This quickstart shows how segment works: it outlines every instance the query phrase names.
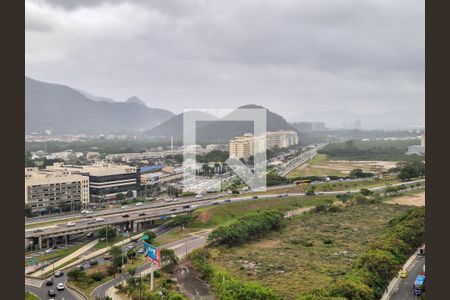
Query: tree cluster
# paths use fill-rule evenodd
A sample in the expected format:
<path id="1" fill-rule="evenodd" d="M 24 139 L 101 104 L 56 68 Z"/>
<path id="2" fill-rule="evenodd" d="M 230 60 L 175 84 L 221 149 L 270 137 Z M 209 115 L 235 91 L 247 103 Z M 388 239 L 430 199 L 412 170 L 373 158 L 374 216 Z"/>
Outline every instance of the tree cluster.
<path id="1" fill-rule="evenodd" d="M 208 237 L 208 241 L 213 245 L 225 245 L 229 247 L 247 242 L 248 241 L 259 238 L 271 231 L 280 229 L 283 223 L 284 215 L 280 210 L 265 210 L 258 212 L 254 212 L 247 214 L 230 224 L 225 226 L 223 225 L 211 232 Z"/>

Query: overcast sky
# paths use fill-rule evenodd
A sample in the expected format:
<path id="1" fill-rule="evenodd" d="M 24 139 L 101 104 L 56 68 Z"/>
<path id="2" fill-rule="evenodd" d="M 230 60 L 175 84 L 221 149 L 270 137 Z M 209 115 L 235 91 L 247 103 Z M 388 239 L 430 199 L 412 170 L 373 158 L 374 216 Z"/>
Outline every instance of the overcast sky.
<path id="1" fill-rule="evenodd" d="M 145 1 L 47 0 L 26 0 L 26 75 L 39 80 L 64 84 L 87 91 L 97 96 L 109 97 L 121 101 L 135 94 L 152 107 L 166 108 L 178 114 L 185 108 L 228 108 L 251 103 L 260 104 L 290 119 L 307 111 L 328 110 L 345 110 L 362 113 L 372 113 L 406 109 L 424 114 L 424 0 L 263 0 L 149 0 Z"/>

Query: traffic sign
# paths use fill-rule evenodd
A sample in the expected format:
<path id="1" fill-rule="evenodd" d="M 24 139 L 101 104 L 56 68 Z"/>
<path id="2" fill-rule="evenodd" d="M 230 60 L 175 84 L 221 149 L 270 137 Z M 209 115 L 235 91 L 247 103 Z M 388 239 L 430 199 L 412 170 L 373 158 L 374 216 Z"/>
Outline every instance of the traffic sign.
<path id="1" fill-rule="evenodd" d="M 142 238 L 143 240 L 147 240 L 150 239 L 149 235 L 143 235 Z"/>
<path id="2" fill-rule="evenodd" d="M 147 258 L 151 261 L 159 266 L 160 264 L 160 249 L 153 246 L 145 242 L 144 241 L 144 245 L 145 257 Z"/>

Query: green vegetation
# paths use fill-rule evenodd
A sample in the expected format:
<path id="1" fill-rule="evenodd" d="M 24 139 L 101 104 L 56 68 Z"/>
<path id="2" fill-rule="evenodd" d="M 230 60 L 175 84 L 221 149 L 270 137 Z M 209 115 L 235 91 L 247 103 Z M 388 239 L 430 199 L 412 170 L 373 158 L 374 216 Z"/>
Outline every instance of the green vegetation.
<path id="1" fill-rule="evenodd" d="M 169 146 L 170 144 L 170 140 L 160 140 L 143 138 L 141 139 L 116 140 L 106 139 L 95 139 L 83 141 L 67 142 L 50 141 L 46 142 L 25 142 L 25 152 L 32 151 L 45 150 L 49 152 L 58 152 L 70 149 L 76 152 L 83 152 L 94 151 L 107 154 L 124 153 L 144 152 L 149 150 L 153 147 L 157 147 L 162 145 Z"/>
<path id="2" fill-rule="evenodd" d="M 291 183 L 291 180 L 290 180 L 285 177 L 280 176 L 273 172 L 268 172 L 266 178 L 266 182 L 267 186 L 273 186 L 278 185 L 287 184 Z"/>
<path id="3" fill-rule="evenodd" d="M 254 212 L 247 214 L 228 225 L 220 226 L 209 234 L 208 241 L 213 245 L 225 245 L 229 247 L 241 244 L 261 237 L 273 230 L 279 230 L 281 227 L 284 215 L 281 211 L 275 210 L 267 210 L 259 212 Z"/>
<path id="4" fill-rule="evenodd" d="M 410 180 L 413 178 L 421 177 L 425 176 L 425 163 L 422 161 L 414 161 L 410 162 L 402 162 L 397 164 L 397 167 L 392 169 L 391 171 L 397 171 L 399 172 L 398 177 L 403 180 Z"/>
<path id="5" fill-rule="evenodd" d="M 85 271 L 78 268 L 75 268 L 68 272 L 69 283 L 74 285 L 81 290 L 84 294 L 88 295 L 98 286 L 112 279 L 120 272 L 120 268 L 122 265 L 122 257 L 121 250 L 116 247 L 112 247 L 113 259 L 105 265 L 97 265 Z M 128 255 L 124 255 L 123 258 L 124 265 L 126 269 L 132 269 L 146 263 L 144 256 L 140 255 L 129 259 Z"/>
<path id="6" fill-rule="evenodd" d="M 366 172 L 359 168 L 350 170 L 349 177 L 353 179 L 362 178 L 373 177 L 374 175 L 374 173 Z"/>
<path id="7" fill-rule="evenodd" d="M 412 145 L 416 145 L 420 143 L 418 140 L 408 140 L 386 141 L 361 141 L 349 140 L 345 142 L 335 143 L 327 145 L 319 151 L 319 153 L 326 154 L 332 159 L 337 160 L 374 160 L 397 161 L 406 160 L 404 161 L 417 160 L 423 160 L 423 157 L 415 155 L 406 155 L 407 148 Z"/>
<path id="8" fill-rule="evenodd" d="M 81 244 L 79 245 L 71 246 L 64 249 L 57 249 L 50 253 L 41 255 L 35 258 L 36 262 L 42 262 L 46 261 L 51 262 L 56 261 L 66 256 L 67 256 L 81 248 L 83 245 Z M 25 260 L 25 261 L 25 266 L 29 265 L 27 260 Z"/>
<path id="9" fill-rule="evenodd" d="M 192 263 L 204 274 L 204 279 L 211 283 L 215 290 L 214 281 L 207 278 L 213 278 L 218 271 L 225 269 L 238 280 L 247 283 L 256 282 L 261 286 L 270 289 L 284 299 L 296 299 L 301 295 L 321 290 L 325 286 L 338 285 L 341 290 L 359 288 L 361 295 L 370 295 L 372 287 L 367 288 L 357 282 L 343 282 L 337 281 L 353 271 L 353 267 L 370 248 L 371 243 L 383 237 L 383 233 L 390 231 L 389 220 L 397 217 L 408 211 L 409 207 L 379 203 L 379 199 L 365 197 L 357 194 L 344 208 L 334 206 L 331 201 L 322 200 L 312 211 L 287 219 L 285 225 L 278 231 L 268 233 L 265 238 L 234 247 L 213 247 L 208 250 L 207 263 L 202 270 L 201 265 Z M 333 297 L 346 297 L 339 294 L 322 293 L 328 298 Z M 319 291 L 308 299 L 318 299 Z M 373 298 L 354 298 L 353 299 L 373 299 Z"/>
<path id="10" fill-rule="evenodd" d="M 267 209 L 278 209 L 283 212 L 296 209 L 302 207 L 309 207 L 324 203 L 325 200 L 334 197 L 320 196 L 308 197 L 303 196 L 283 198 L 260 199 L 251 201 L 243 201 L 208 207 L 202 207 L 197 209 L 193 214 L 195 218 L 188 226 L 187 228 L 198 229 L 213 228 L 231 223 L 238 218 L 243 216 L 249 212 Z"/>
<path id="11" fill-rule="evenodd" d="M 228 159 L 229 155 L 229 151 L 213 150 L 203 155 L 198 155 L 196 156 L 197 162 L 201 163 L 218 162 L 224 162 Z"/>
<path id="12" fill-rule="evenodd" d="M 174 218 L 172 219 L 171 224 L 174 226 L 180 226 L 180 230 L 182 231 L 184 227 L 185 227 L 194 220 L 194 216 L 191 214 L 185 214 L 181 215 L 178 215 Z"/>
<path id="13" fill-rule="evenodd" d="M 104 239 L 113 240 L 117 235 L 117 229 L 114 227 L 109 226 L 105 226 L 98 230 L 99 237 L 102 239 Z"/>
<path id="14" fill-rule="evenodd" d="M 200 275 L 201 278 L 209 283 L 219 300 L 231 299 L 277 300 L 282 299 L 273 292 L 273 291 L 254 282 L 246 283 L 238 279 L 225 270 L 222 270 L 212 265 L 209 261 L 211 257 L 209 250 L 205 249 L 197 249 L 188 255 L 188 257 L 194 267 Z"/>
<path id="15" fill-rule="evenodd" d="M 411 209 L 405 213 L 390 220 L 387 232 L 377 239 L 371 242 L 368 248 L 363 254 L 359 256 L 351 271 L 342 278 L 338 279 L 328 288 L 316 290 L 311 294 L 318 296 L 332 296 L 344 297 L 347 299 L 379 299 L 392 278 L 396 276 L 398 270 L 410 255 L 423 243 L 425 236 L 425 208 L 421 207 Z"/>
<path id="16" fill-rule="evenodd" d="M 40 298 L 35 295 L 28 292 L 25 292 L 24 297 L 25 300 L 40 300 Z"/>

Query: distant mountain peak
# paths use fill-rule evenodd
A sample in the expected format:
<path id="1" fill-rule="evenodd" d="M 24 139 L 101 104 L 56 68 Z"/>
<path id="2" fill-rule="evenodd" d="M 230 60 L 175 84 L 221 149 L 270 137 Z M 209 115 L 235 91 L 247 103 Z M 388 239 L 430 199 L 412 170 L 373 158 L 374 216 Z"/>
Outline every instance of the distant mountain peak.
<path id="1" fill-rule="evenodd" d="M 133 96 L 129 98 L 125 101 L 128 103 L 135 103 L 145 106 L 147 106 L 146 103 L 137 97 L 135 96 Z"/>
<path id="2" fill-rule="evenodd" d="M 138 132 L 150 129 L 171 118 L 174 114 L 167 110 L 138 105 L 134 101 L 120 102 L 100 100 L 105 98 L 92 96 L 86 92 L 83 93 L 68 86 L 43 82 L 26 77 L 25 82 L 25 132 L 44 132 L 49 129 L 56 134 L 97 134 Z"/>
<path id="3" fill-rule="evenodd" d="M 247 104 L 239 107 L 237 108 L 239 109 L 264 109 L 266 108 L 260 105 L 254 104 Z"/>

